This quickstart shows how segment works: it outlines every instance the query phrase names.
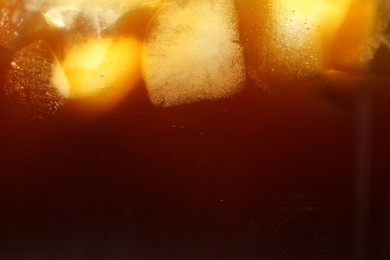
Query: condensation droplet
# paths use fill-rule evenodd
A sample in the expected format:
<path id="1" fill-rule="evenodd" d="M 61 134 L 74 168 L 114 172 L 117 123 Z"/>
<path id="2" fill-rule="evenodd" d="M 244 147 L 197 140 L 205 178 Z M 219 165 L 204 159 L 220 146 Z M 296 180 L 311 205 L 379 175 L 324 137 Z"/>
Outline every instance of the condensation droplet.
<path id="1" fill-rule="evenodd" d="M 14 69 L 20 69 L 20 67 L 16 64 L 18 63 L 12 62 L 11 63 L 11 67 Z"/>

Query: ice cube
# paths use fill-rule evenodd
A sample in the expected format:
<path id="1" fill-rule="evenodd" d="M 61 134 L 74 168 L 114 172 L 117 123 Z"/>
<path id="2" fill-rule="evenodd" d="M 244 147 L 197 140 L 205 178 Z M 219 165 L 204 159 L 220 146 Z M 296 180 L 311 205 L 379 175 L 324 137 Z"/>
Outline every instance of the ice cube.
<path id="1" fill-rule="evenodd" d="M 159 10 L 158 14 L 151 23 L 143 53 L 143 75 L 152 104 L 163 106 L 171 106 L 199 101 L 207 99 L 211 100 L 229 97 L 240 91 L 246 76 L 242 48 L 239 42 L 238 21 L 235 6 L 233 0 L 179 0 L 166 5 Z"/>
<path id="2" fill-rule="evenodd" d="M 385 0 L 368 1 L 362 0 L 355 0 L 352 5 L 347 18 L 336 38 L 332 47 L 331 59 L 333 66 L 340 70 L 366 72 L 369 70 L 370 64 L 375 55 L 376 52 L 381 44 L 386 45 L 386 29 L 388 28 L 390 16 L 390 2 Z"/>
<path id="3" fill-rule="evenodd" d="M 19 115 L 26 119 L 33 120 L 48 118 L 53 115 L 64 105 L 66 97 L 70 94 L 67 80 L 57 60 L 46 43 L 43 41 L 36 41 L 16 52 L 11 64 L 11 68 L 8 74 L 4 87 L 5 94 L 12 106 Z"/>
<path id="4" fill-rule="evenodd" d="M 336 5 L 335 1 L 319 0 L 314 2 L 310 0 L 292 0 L 288 1 L 262 0 L 249 0 L 247 1 L 237 1 L 240 19 L 240 27 L 244 44 L 248 74 L 257 86 L 271 92 L 277 91 L 280 87 L 320 76 L 324 67 L 324 57 L 328 51 L 324 46 L 329 44 L 344 18 L 348 9 L 351 0 L 343 0 L 337 2 L 337 8 L 331 5 Z"/>

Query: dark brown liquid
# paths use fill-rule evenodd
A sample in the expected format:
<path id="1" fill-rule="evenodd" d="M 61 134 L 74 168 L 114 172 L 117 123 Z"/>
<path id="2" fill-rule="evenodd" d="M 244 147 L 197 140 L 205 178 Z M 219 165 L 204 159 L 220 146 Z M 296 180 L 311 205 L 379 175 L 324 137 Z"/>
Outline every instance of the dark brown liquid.
<path id="1" fill-rule="evenodd" d="M 202 259 L 238 259 L 242 256 L 252 259 L 263 257 L 282 259 L 287 256 L 327 257 L 331 259 L 349 259 L 354 251 L 356 175 L 360 150 L 359 143 L 359 102 L 347 106 L 309 90 L 295 90 L 275 96 L 267 96 L 248 84 L 245 91 L 231 100 L 208 102 L 168 109 L 152 108 L 142 87 L 118 108 L 97 119 L 83 121 L 61 112 L 52 118 L 34 123 L 25 121 L 12 112 L 5 101 L 1 103 L 1 161 L 2 235 L 1 252 L 4 257 L 23 259 L 28 257 L 83 259 L 147 259 L 160 258 L 183 259 L 189 256 Z M 378 256 L 383 248 L 386 200 L 389 166 L 387 162 L 390 146 L 388 116 L 388 91 L 376 79 L 378 85 L 373 87 L 369 119 L 369 148 L 366 152 L 370 181 L 366 183 L 370 198 L 368 215 L 370 255 Z"/>

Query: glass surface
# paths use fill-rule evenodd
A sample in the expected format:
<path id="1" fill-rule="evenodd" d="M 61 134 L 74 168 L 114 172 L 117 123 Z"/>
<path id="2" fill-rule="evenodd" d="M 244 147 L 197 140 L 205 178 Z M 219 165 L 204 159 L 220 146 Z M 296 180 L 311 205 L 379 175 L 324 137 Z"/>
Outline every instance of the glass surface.
<path id="1" fill-rule="evenodd" d="M 132 0 L 124 1 L 0 0 L 0 259 L 11 259 L 269 259 L 390 259 L 390 207 L 389 192 L 390 118 L 390 74 L 389 23 L 390 5 L 387 1 L 343 0 L 336 1 L 220 0 Z"/>

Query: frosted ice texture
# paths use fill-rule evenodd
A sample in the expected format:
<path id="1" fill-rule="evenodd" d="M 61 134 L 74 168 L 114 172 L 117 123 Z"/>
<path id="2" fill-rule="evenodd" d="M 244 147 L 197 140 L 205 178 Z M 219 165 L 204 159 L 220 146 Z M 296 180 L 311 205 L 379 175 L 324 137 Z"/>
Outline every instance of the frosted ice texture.
<path id="1" fill-rule="evenodd" d="M 321 16 L 321 12 L 312 1 L 297 1 L 249 0 L 247 1 L 237 2 L 240 12 L 240 18 L 242 38 L 244 43 L 245 55 L 249 77 L 253 80 L 256 85 L 270 92 L 278 89 L 277 86 L 287 85 L 292 82 L 302 81 L 317 77 L 321 74 L 323 62 L 322 44 L 319 33 Z"/>
<path id="2" fill-rule="evenodd" d="M 5 94 L 12 106 L 19 115 L 26 119 L 33 120 L 48 118 L 54 114 L 64 105 L 69 89 L 66 78 L 61 68 L 53 54 L 47 45 L 42 41 L 36 41 L 18 51 L 15 55 L 11 63 L 11 68 L 8 74 L 4 87 Z"/>
<path id="3" fill-rule="evenodd" d="M 241 90 L 245 77 L 245 69 L 242 48 L 239 42 L 238 23 L 234 2 L 230 0 L 179 0 L 165 6 L 160 10 L 151 25 L 144 48 L 143 59 L 143 74 L 152 104 L 163 106 L 171 106 L 194 102 L 206 99 L 212 100 L 229 97 Z"/>

